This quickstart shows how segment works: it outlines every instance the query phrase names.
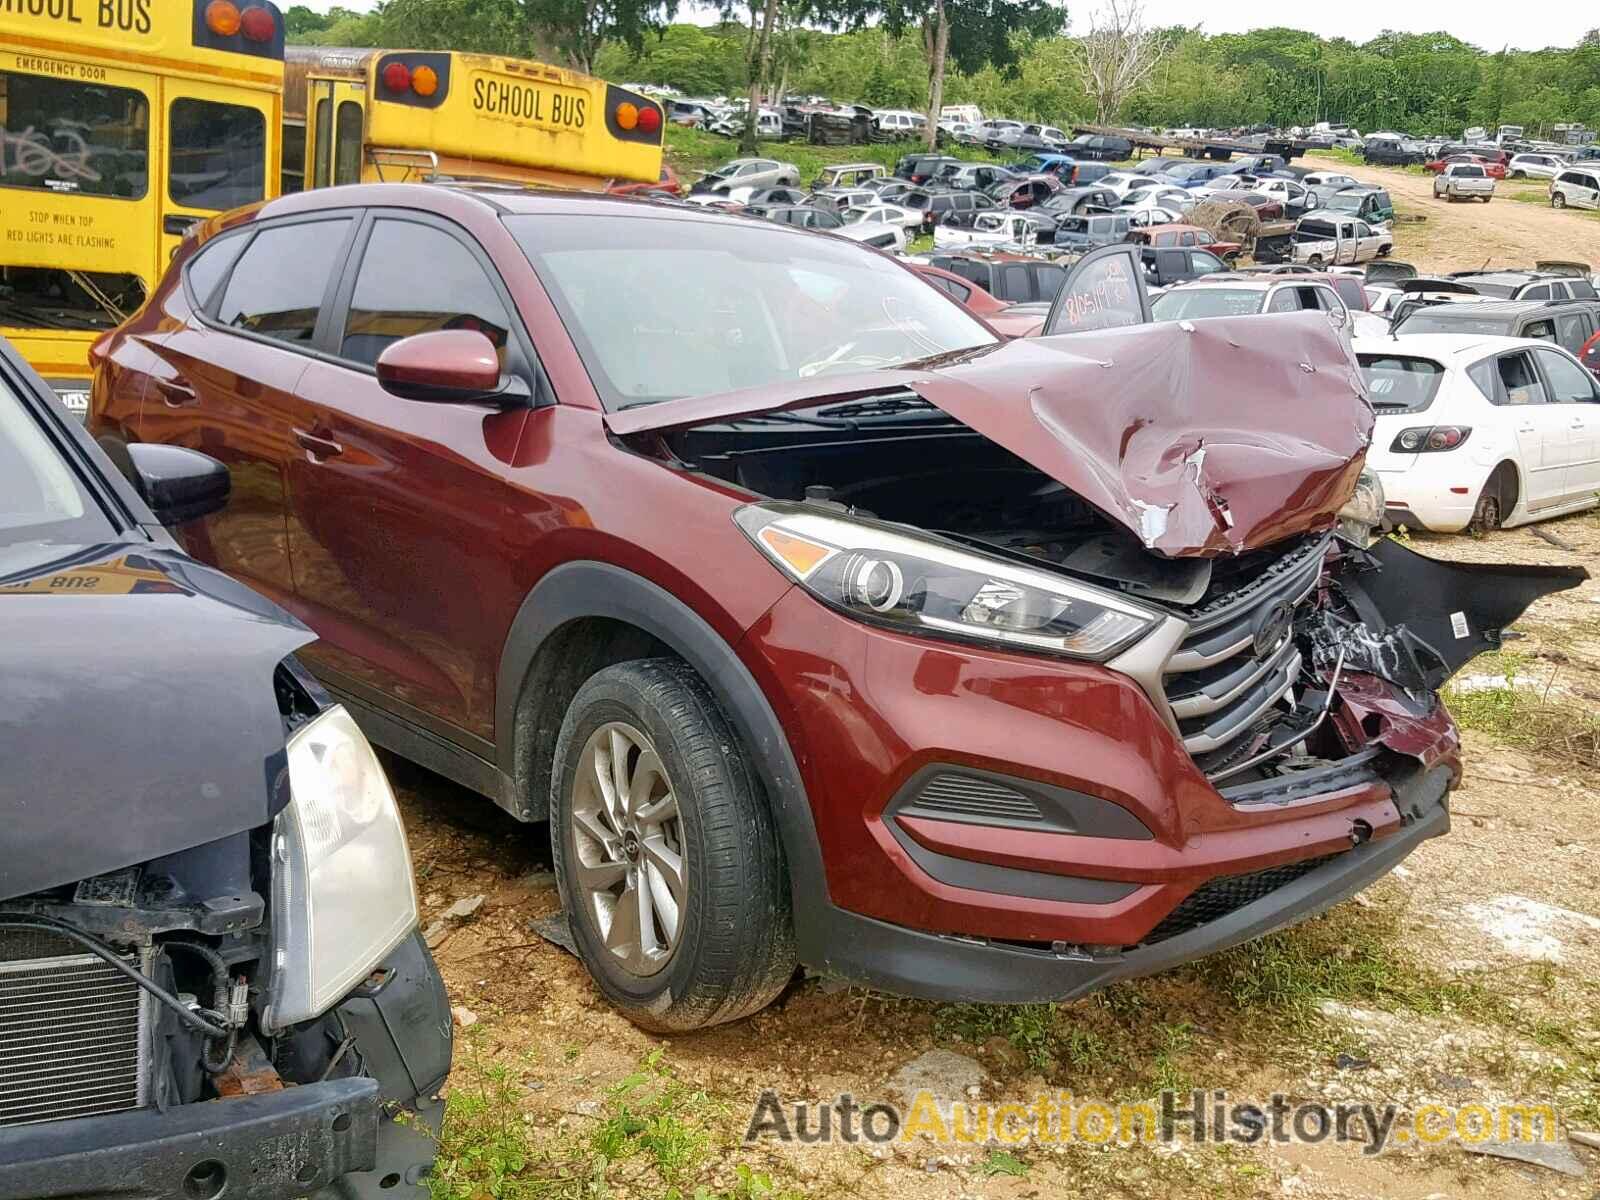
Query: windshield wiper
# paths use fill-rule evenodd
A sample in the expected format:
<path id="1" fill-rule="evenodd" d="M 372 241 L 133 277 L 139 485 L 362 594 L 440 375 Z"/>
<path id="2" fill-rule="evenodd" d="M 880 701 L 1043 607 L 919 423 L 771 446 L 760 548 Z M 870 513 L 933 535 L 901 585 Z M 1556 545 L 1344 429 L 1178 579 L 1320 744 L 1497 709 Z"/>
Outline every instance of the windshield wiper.
<path id="1" fill-rule="evenodd" d="M 934 407 L 920 397 L 890 396 L 875 399 L 844 403 L 817 409 L 817 416 L 825 418 L 855 418 L 892 415 L 912 411 L 930 410 Z"/>

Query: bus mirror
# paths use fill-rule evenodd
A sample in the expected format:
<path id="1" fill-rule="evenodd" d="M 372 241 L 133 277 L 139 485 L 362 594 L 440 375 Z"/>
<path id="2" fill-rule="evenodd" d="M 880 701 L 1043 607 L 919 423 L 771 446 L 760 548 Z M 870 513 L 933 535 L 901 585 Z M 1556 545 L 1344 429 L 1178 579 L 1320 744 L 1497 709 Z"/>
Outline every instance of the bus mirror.
<path id="1" fill-rule="evenodd" d="M 485 334 L 476 330 L 458 329 L 419 333 L 394 342 L 379 355 L 375 367 L 380 385 L 387 391 L 402 398 L 439 403 L 492 403 L 506 397 L 511 390 L 502 376 L 499 359 L 493 344 Z"/>

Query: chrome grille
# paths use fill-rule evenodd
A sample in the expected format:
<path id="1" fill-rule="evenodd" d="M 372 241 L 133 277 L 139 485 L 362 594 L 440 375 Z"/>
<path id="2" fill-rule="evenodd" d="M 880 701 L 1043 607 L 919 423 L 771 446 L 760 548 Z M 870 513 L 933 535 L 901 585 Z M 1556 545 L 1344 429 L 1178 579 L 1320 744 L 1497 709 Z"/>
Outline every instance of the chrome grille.
<path id="1" fill-rule="evenodd" d="M 0 930 L 0 1126 L 28 1124 L 128 1110 L 143 1105 L 148 1013 L 145 994 L 137 984 L 68 939 L 41 932 Z"/>
<path id="2" fill-rule="evenodd" d="M 1266 712 L 1290 695 L 1300 674 L 1303 659 L 1289 632 L 1259 650 L 1255 640 L 1265 616 L 1281 604 L 1296 607 L 1313 591 L 1320 576 L 1326 543 L 1321 540 L 1293 552 L 1266 569 L 1255 586 L 1191 620 L 1187 631 L 1166 661 L 1162 677 L 1162 690 L 1184 746 L 1204 769 L 1221 768 Z"/>

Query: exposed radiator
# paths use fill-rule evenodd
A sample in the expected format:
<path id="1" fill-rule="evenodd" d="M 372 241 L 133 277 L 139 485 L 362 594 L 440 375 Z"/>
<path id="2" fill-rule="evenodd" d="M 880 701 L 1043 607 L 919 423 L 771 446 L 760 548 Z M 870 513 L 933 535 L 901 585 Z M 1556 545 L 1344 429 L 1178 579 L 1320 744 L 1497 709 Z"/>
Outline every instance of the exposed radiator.
<path id="1" fill-rule="evenodd" d="M 146 995 L 138 985 L 71 941 L 49 933 L 0 929 L 0 1126 L 31 1124 L 139 1108 L 145 1101 L 149 1011 Z"/>

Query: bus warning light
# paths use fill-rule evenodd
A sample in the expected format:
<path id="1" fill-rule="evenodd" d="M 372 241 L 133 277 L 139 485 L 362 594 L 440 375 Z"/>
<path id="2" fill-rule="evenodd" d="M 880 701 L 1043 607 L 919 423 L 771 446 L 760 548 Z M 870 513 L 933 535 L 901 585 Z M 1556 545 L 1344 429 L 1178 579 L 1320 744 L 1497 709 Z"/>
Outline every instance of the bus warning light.
<path id="1" fill-rule="evenodd" d="M 438 74 L 432 67 L 425 65 L 420 65 L 411 73 L 411 88 L 418 96 L 427 97 L 434 95 L 438 87 Z"/>
<path id="2" fill-rule="evenodd" d="M 639 131 L 646 133 L 654 133 L 659 130 L 661 123 L 661 110 L 652 104 L 639 107 L 636 124 Z"/>
<path id="3" fill-rule="evenodd" d="M 262 4 L 244 9 L 239 19 L 241 32 L 245 38 L 253 42 L 264 43 L 272 41 L 276 34 L 276 23 L 270 9 Z"/>
<path id="4" fill-rule="evenodd" d="M 617 108 L 615 112 L 615 119 L 618 126 L 625 130 L 633 130 L 639 122 L 640 114 L 640 109 L 631 103 L 623 102 Z"/>
<path id="5" fill-rule="evenodd" d="M 241 15 L 237 6 L 230 0 L 210 0 L 205 9 L 205 22 L 207 29 L 214 34 L 221 37 L 232 37 L 240 31 Z"/>
<path id="6" fill-rule="evenodd" d="M 392 61 L 383 68 L 382 75 L 382 81 L 385 89 L 392 93 L 403 93 L 411 89 L 412 77 L 410 69 L 402 62 Z"/>

